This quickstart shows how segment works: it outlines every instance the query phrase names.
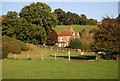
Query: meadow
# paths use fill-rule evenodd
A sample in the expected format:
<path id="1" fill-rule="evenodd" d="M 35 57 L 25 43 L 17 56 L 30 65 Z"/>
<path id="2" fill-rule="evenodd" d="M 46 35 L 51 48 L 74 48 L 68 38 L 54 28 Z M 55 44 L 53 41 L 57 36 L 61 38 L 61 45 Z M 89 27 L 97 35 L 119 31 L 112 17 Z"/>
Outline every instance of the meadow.
<path id="1" fill-rule="evenodd" d="M 79 32 L 83 30 L 83 29 L 86 30 L 95 29 L 93 28 L 98 29 L 97 25 L 59 25 L 54 28 L 57 32 L 59 32 L 66 29 L 67 30 L 69 30 L 71 26 L 72 28 L 73 26 L 73 30 L 77 32 Z"/>
<path id="2" fill-rule="evenodd" d="M 20 53 L 22 54 L 17 55 L 17 59 L 14 59 L 14 55 L 13 54 L 9 54 L 8 59 L 3 59 L 2 64 L 3 62 L 2 68 L 3 66 L 2 75 L 3 79 L 117 79 L 118 77 L 118 61 L 110 60 L 95 60 L 93 59 L 88 61 L 84 60 L 86 58 L 86 56 L 94 57 L 95 56 L 91 53 L 86 52 L 84 56 L 83 54 L 81 57 L 80 53 L 77 53 L 71 52 L 71 61 L 68 60 L 67 55 L 68 53 L 65 51 L 58 51 L 47 49 L 46 50 L 42 48 L 38 48 L 38 51 L 30 51 Z M 41 59 L 41 55 L 43 54 L 44 59 L 42 61 Z M 54 56 L 56 52 L 57 57 L 56 61 Z M 27 59 L 27 57 L 28 53 L 31 59 Z M 83 57 L 84 59 L 82 59 Z"/>

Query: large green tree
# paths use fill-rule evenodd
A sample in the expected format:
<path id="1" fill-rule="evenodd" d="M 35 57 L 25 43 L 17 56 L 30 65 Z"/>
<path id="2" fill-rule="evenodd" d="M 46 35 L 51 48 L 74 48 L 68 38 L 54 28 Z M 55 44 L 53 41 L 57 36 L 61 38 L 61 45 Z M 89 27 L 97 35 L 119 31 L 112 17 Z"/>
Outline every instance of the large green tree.
<path id="1" fill-rule="evenodd" d="M 6 35 L 10 37 L 14 37 L 13 36 L 20 40 L 24 41 L 25 42 L 36 44 L 41 44 L 46 43 L 47 36 L 48 36 L 53 28 L 57 25 L 57 21 L 56 16 L 55 14 L 51 12 L 51 8 L 46 4 L 45 3 L 37 2 L 38 3 L 33 3 L 24 7 L 25 8 L 22 8 L 20 13 L 19 14 L 20 17 L 18 17 L 18 13 L 14 11 L 14 12 L 10 11 L 6 14 L 8 15 L 6 17 L 5 15 L 3 21 L 2 26 L 3 24 L 2 29 L 2 35 Z"/>
<path id="2" fill-rule="evenodd" d="M 113 59 L 114 57 L 114 59 L 118 57 L 119 54 L 120 56 L 120 49 L 119 51 L 120 47 L 120 34 L 119 29 L 120 31 L 120 25 L 116 19 L 115 19 L 106 18 L 102 20 L 102 23 L 99 30 L 95 33 L 95 35 L 94 40 L 95 38 L 94 44 L 92 44 L 92 47 L 91 45 L 93 51 L 97 52 L 102 51 L 100 52 L 104 52 L 109 56 L 111 57 L 107 58 L 108 59 Z"/>
<path id="3" fill-rule="evenodd" d="M 67 15 L 65 11 L 62 10 L 64 9 L 57 8 L 59 9 L 55 9 L 54 12 L 57 16 L 58 24 L 58 25 L 62 25 L 65 24 Z"/>
<path id="4" fill-rule="evenodd" d="M 36 24 L 38 27 L 38 25 L 44 28 L 45 28 L 46 33 L 49 34 L 51 31 L 50 30 L 57 25 L 57 20 L 55 14 L 50 11 L 52 10 L 49 5 L 45 4 L 46 3 L 36 2 L 38 3 L 33 3 L 29 5 L 28 5 L 23 8 L 22 9 L 20 13 L 20 17 L 22 17 L 26 19 L 29 23 Z"/>

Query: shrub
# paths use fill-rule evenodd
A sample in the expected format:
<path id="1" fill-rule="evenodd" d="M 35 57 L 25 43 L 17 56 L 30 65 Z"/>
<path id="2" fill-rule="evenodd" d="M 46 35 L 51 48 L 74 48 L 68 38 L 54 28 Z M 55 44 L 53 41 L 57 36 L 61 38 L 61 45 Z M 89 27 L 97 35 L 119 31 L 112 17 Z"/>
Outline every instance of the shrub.
<path id="1" fill-rule="evenodd" d="M 29 47 L 26 45 L 27 44 L 21 41 L 18 41 L 17 39 L 18 45 L 19 46 L 21 51 L 25 51 L 29 50 Z"/>
<path id="2" fill-rule="evenodd" d="M 71 39 L 69 45 L 69 47 L 74 49 L 78 48 L 82 48 L 82 44 L 80 39 L 78 38 L 74 38 L 76 39 Z"/>
<path id="3" fill-rule="evenodd" d="M 55 44 L 54 46 L 53 44 L 53 47 L 57 47 L 59 46 Z"/>
<path id="4" fill-rule="evenodd" d="M 22 52 L 20 51 L 27 51 L 29 49 L 25 43 L 15 39 L 11 37 L 5 36 L 3 36 L 2 39 L 3 43 L 2 41 L 2 50 L 3 54 L 2 52 L 3 58 L 6 58 L 8 53 L 10 53 L 17 54 Z"/>
<path id="5" fill-rule="evenodd" d="M 82 45 L 81 49 L 86 50 L 90 50 L 90 43 L 87 41 L 82 39 L 80 40 L 82 44 Z"/>
<path id="6" fill-rule="evenodd" d="M 90 43 L 88 41 L 78 38 L 74 38 L 76 39 L 71 39 L 69 45 L 70 48 L 77 49 L 89 50 L 90 48 Z"/>
<path id="7" fill-rule="evenodd" d="M 3 58 L 7 58 L 8 54 L 8 50 L 3 46 L 2 49 L 2 54 L 0 55 L 0 59 Z"/>

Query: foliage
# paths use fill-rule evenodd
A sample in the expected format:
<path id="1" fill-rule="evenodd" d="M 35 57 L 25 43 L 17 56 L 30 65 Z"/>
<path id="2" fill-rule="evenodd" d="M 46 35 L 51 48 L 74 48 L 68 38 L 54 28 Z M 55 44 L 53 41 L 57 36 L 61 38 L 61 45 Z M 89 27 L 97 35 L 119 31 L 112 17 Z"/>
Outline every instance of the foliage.
<path id="1" fill-rule="evenodd" d="M 81 49 L 84 50 L 90 50 L 90 43 L 92 43 L 81 38 L 81 40 L 80 40 L 82 44 L 82 45 Z"/>
<path id="2" fill-rule="evenodd" d="M 52 33 L 48 34 L 46 44 L 51 45 L 53 45 L 58 42 L 57 38 L 58 36 L 56 31 L 55 30 L 51 30 L 51 32 Z"/>
<path id="3" fill-rule="evenodd" d="M 58 47 L 58 45 L 53 45 L 53 47 Z"/>
<path id="4" fill-rule="evenodd" d="M 47 43 L 46 42 L 47 36 L 51 31 L 57 24 L 57 20 L 55 14 L 51 12 L 51 8 L 46 4 L 45 3 L 37 2 L 38 3 L 33 3 L 24 7 L 25 8 L 22 8 L 20 13 L 19 14 L 20 17 L 19 18 L 17 12 L 8 11 L 7 16 L 4 16 L 2 26 L 3 24 L 2 29 L 2 35 L 6 35 L 10 37 L 15 37 L 19 40 L 21 40 L 28 43 L 39 44 Z"/>
<path id="5" fill-rule="evenodd" d="M 66 12 L 59 8 L 57 9 L 56 10 L 55 8 L 54 13 L 57 14 L 58 25 L 63 25 L 65 20 L 66 20 Z"/>
<path id="6" fill-rule="evenodd" d="M 38 26 L 38 25 L 44 28 L 47 34 L 51 33 L 50 32 L 50 28 L 51 29 L 57 25 L 56 15 L 55 17 L 54 13 L 51 13 L 51 9 L 49 5 L 45 4 L 46 3 L 36 2 L 38 3 L 33 3 L 28 6 L 28 5 L 21 9 L 20 16 L 21 17 L 25 18 L 28 22 L 29 23 L 30 23 L 34 24 Z"/>
<path id="7" fill-rule="evenodd" d="M 72 48 L 77 49 L 78 48 L 82 48 L 82 44 L 79 38 L 75 38 L 74 40 L 74 38 L 70 40 L 69 47 Z"/>
<path id="8" fill-rule="evenodd" d="M 7 16 L 14 19 L 14 18 L 18 18 L 18 13 L 15 11 L 11 12 L 13 11 L 8 11 Z"/>
<path id="9" fill-rule="evenodd" d="M 97 20 L 93 19 L 87 19 L 87 16 L 83 15 L 85 14 L 81 14 L 80 17 L 78 14 L 70 12 L 71 11 L 67 12 L 66 13 L 63 9 L 57 8 L 59 9 L 55 9 L 54 12 L 57 16 L 58 24 L 59 25 L 77 25 L 75 24 L 80 25 L 96 25 L 97 24 Z"/>
<path id="10" fill-rule="evenodd" d="M 120 25 L 119 25 L 117 20 L 115 19 L 106 18 L 102 20 L 102 23 L 100 27 L 100 31 L 99 29 L 95 34 L 94 38 L 95 40 L 94 45 L 93 43 L 91 47 L 92 50 L 97 52 L 101 51 L 106 53 L 107 54 L 112 54 L 112 56 L 117 55 L 119 55 L 120 51 L 119 49 L 120 47 L 120 41 L 119 43 L 120 39 L 120 34 L 119 29 L 120 31 Z"/>
<path id="11" fill-rule="evenodd" d="M 81 38 L 86 41 L 90 43 L 94 41 L 94 35 L 97 30 L 97 29 L 84 30 L 84 29 L 80 32 L 79 33 Z"/>
<path id="12" fill-rule="evenodd" d="M 7 48 L 4 47 L 6 46 L 2 46 L 2 53 L 0 55 L 0 59 L 3 58 L 7 58 L 8 54 Z"/>
<path id="13" fill-rule="evenodd" d="M 2 46 L 3 56 L 8 54 L 9 53 L 17 54 L 22 52 L 20 51 L 27 51 L 29 49 L 26 45 L 26 44 L 20 41 L 13 38 L 7 36 L 3 36 L 2 39 L 3 43 L 2 41 Z M 6 55 L 5 57 L 7 57 Z"/>
<path id="14" fill-rule="evenodd" d="M 90 43 L 87 41 L 81 38 L 74 38 L 70 40 L 69 47 L 75 49 L 90 50 Z"/>
<path id="15" fill-rule="evenodd" d="M 120 21 L 120 13 L 116 19 L 118 20 L 119 23 Z"/>

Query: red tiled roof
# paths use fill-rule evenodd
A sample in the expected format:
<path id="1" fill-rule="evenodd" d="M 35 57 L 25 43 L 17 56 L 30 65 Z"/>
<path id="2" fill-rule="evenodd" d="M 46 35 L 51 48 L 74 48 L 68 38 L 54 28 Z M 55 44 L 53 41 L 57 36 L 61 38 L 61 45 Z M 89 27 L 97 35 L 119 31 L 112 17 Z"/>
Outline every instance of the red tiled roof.
<path id="1" fill-rule="evenodd" d="M 62 36 L 72 36 L 74 32 L 74 31 L 69 30 L 65 30 L 61 32 L 56 32 L 60 34 L 57 35 Z"/>
<path id="2" fill-rule="evenodd" d="M 58 35 L 62 32 L 57 32 L 57 36 Z"/>

